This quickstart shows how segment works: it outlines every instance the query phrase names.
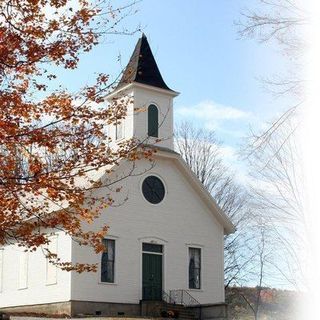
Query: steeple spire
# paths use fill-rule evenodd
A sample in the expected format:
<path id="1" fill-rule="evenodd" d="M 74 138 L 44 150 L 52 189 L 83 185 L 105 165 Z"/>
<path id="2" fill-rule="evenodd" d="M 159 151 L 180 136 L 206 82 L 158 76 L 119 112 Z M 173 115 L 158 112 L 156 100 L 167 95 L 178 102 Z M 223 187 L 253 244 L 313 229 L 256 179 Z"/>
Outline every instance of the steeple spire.
<path id="1" fill-rule="evenodd" d="M 167 90 L 173 91 L 167 86 L 162 77 L 155 60 L 148 42 L 147 38 L 144 33 L 143 33 L 141 38 L 138 41 L 131 57 L 127 66 L 117 87 L 118 89 L 130 83 L 135 82 L 156 87 Z"/>

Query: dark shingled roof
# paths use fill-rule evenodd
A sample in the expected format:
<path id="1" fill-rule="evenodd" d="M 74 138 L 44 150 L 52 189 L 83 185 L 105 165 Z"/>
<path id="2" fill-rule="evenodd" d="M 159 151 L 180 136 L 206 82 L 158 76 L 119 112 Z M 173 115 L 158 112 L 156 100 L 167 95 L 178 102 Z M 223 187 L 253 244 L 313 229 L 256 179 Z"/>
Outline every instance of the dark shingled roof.
<path id="1" fill-rule="evenodd" d="M 146 37 L 144 33 L 137 43 L 133 53 L 127 66 L 117 87 L 118 89 L 130 83 L 135 82 L 152 86 L 172 91 L 165 83 L 161 75 L 155 60 L 148 42 Z"/>

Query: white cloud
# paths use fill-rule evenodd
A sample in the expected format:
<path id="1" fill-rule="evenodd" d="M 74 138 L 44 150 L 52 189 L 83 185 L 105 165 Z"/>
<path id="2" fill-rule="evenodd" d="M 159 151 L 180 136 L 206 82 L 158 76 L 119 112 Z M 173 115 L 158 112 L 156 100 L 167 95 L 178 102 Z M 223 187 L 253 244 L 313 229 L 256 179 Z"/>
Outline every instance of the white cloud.
<path id="1" fill-rule="evenodd" d="M 238 120 L 249 120 L 253 118 L 252 112 L 247 112 L 234 107 L 221 104 L 209 100 L 201 102 L 196 105 L 191 107 L 187 107 L 183 106 L 176 109 L 176 114 L 178 117 L 185 118 L 202 121 L 204 126 L 208 129 L 212 129 L 213 130 L 217 129 L 221 129 L 222 123 L 227 121 Z"/>

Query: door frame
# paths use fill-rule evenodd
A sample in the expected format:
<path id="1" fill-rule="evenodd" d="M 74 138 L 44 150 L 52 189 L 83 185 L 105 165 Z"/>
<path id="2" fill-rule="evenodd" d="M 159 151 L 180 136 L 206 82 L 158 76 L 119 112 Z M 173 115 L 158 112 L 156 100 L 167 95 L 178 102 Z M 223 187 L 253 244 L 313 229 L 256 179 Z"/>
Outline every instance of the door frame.
<path id="1" fill-rule="evenodd" d="M 144 237 L 138 239 L 139 241 L 139 253 L 140 257 L 139 259 L 140 263 L 139 270 L 140 268 L 139 277 L 139 301 L 142 300 L 143 294 L 143 272 L 142 268 L 143 260 L 143 255 L 142 244 L 145 243 L 155 244 L 162 245 L 163 249 L 163 253 L 156 253 L 146 252 L 152 254 L 162 255 L 162 290 L 166 292 L 166 245 L 167 241 L 163 239 L 156 237 Z"/>

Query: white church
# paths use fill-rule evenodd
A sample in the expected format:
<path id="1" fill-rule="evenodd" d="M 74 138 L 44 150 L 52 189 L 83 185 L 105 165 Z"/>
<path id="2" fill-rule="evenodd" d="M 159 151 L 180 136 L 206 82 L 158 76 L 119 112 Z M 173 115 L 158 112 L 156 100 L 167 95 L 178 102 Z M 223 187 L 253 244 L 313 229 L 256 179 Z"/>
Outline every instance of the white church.
<path id="1" fill-rule="evenodd" d="M 110 135 L 117 141 L 134 137 L 157 147 L 154 164 L 146 160 L 139 160 L 136 169 L 140 174 L 134 174 L 119 183 L 122 189 L 121 195 L 127 198 L 121 205 L 105 209 L 100 218 L 95 221 L 96 226 L 109 225 L 110 229 L 104 241 L 107 249 L 104 254 L 95 254 L 89 247 L 81 247 L 62 231 L 56 231 L 51 237 L 51 248 L 63 261 L 98 263 L 98 272 L 81 273 L 63 271 L 48 263 L 41 249 L 31 254 L 14 245 L 0 248 L 0 312 L 22 312 L 56 314 L 74 316 L 86 315 L 125 316 L 165 316 L 165 311 L 172 310 L 182 319 L 226 319 L 226 309 L 224 291 L 224 235 L 234 232 L 234 226 L 189 168 L 179 154 L 174 151 L 173 132 L 173 100 L 178 94 L 166 85 L 159 71 L 146 37 L 143 35 L 139 40 L 117 88 L 110 94 L 109 99 L 125 96 L 131 97 L 133 102 L 120 126 L 110 129 Z M 129 163 L 124 160 L 115 173 L 118 178 L 131 168 Z M 99 178 L 103 182 L 110 178 L 103 172 Z M 146 112 L 135 112 L 136 108 L 145 108 Z M 98 189 L 97 193 L 105 191 Z"/>

